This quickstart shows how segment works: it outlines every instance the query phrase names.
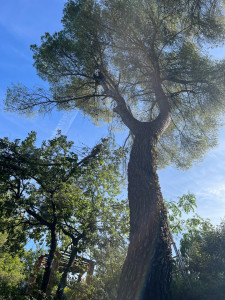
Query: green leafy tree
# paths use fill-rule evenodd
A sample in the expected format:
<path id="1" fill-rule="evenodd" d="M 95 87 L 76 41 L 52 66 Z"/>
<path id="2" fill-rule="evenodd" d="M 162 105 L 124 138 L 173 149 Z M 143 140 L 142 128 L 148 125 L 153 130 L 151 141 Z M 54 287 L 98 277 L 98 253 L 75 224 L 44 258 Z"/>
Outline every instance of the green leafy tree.
<path id="1" fill-rule="evenodd" d="M 128 170 L 128 193 L 130 212 L 130 244 L 122 272 L 118 294 L 118 300 L 144 299 L 169 299 L 172 263 L 166 212 L 156 172 L 159 158 L 159 166 L 172 164 L 182 168 L 190 167 L 191 163 L 201 158 L 206 151 L 216 145 L 216 135 L 224 108 L 224 61 L 213 60 L 202 49 L 220 44 L 224 39 L 224 0 L 161 0 L 157 1 L 135 0 L 103 0 L 97 1 L 71 0 L 66 3 L 62 22 L 65 29 L 52 35 L 45 33 L 40 46 L 33 45 L 34 63 L 39 75 L 51 85 L 50 91 L 32 90 L 20 85 L 9 89 L 6 102 L 8 109 L 30 113 L 38 107 L 39 111 L 49 111 L 56 106 L 60 109 L 72 110 L 76 107 L 96 121 L 110 121 L 113 117 L 130 130 L 133 139 Z"/>
<path id="2" fill-rule="evenodd" d="M 175 239 L 176 246 L 179 251 L 182 264 L 176 253 L 174 258 L 173 265 L 172 288 L 172 293 L 173 299 L 189 299 L 187 300 L 196 299 L 196 300 L 201 298 L 193 298 L 194 293 L 193 290 L 193 286 L 197 287 L 198 292 L 195 296 L 200 294 L 201 289 L 195 273 L 194 277 L 190 272 L 189 263 L 189 258 L 184 254 L 188 248 L 193 246 L 193 241 L 196 236 L 202 235 L 203 231 L 205 232 L 213 228 L 209 219 L 205 220 L 194 211 L 197 207 L 197 200 L 194 194 L 189 193 L 185 194 L 180 197 L 179 196 L 177 201 L 165 201 L 168 211 L 168 217 L 170 224 L 172 234 Z"/>
<path id="3" fill-rule="evenodd" d="M 172 234 L 176 235 L 178 237 L 182 236 L 188 232 L 194 232 L 199 229 L 197 228 L 203 224 L 208 224 L 209 220 L 205 220 L 194 211 L 197 207 L 197 200 L 194 194 L 193 194 L 189 192 L 186 194 L 184 194 L 180 197 L 178 197 L 178 201 L 165 201 L 168 212 L 168 217 Z"/>
<path id="4" fill-rule="evenodd" d="M 186 286 L 185 281 L 179 274 L 176 275 L 173 282 L 174 299 L 207 300 L 212 299 L 219 300 L 224 298 L 225 262 L 225 253 L 224 249 L 225 233 L 224 219 L 219 226 L 212 226 L 211 222 L 202 223 L 198 230 L 187 232 L 184 235 L 181 240 L 181 253 L 185 262 L 185 265 L 191 285 L 191 289 Z"/>
<path id="5" fill-rule="evenodd" d="M 20 257 L 18 254 L 10 253 L 9 248 L 6 243 L 7 239 L 7 234 L 0 233 L 0 298 L 1 300 L 6 299 L 22 299 L 19 294 L 19 286 L 23 281 L 25 277 L 24 270 L 25 267 L 23 262 L 22 262 Z"/>
<path id="6" fill-rule="evenodd" d="M 33 131 L 22 143 L 18 140 L 11 142 L 6 138 L 0 140 L 0 186 L 1 200 L 0 204 L 2 217 L 1 226 L 2 231 L 7 230 L 9 234 L 8 239 L 17 236 L 16 244 L 21 240 L 25 243 L 27 239 L 31 238 L 42 244 L 46 241 L 49 251 L 38 299 L 42 299 L 46 293 L 51 274 L 52 264 L 59 244 L 67 247 L 71 244 L 70 258 L 66 267 L 62 273 L 56 299 L 61 299 L 71 265 L 79 252 L 84 253 L 91 245 L 96 243 L 100 245 L 105 231 L 109 239 L 116 240 L 116 234 L 122 234 L 126 229 L 126 203 L 122 200 L 120 201 L 116 198 L 119 192 L 122 179 L 119 173 L 119 166 L 124 150 L 109 150 L 109 143 L 107 139 L 92 149 L 89 155 L 78 161 L 78 157 L 71 149 L 73 143 L 67 141 L 65 136 L 60 135 L 52 140 L 44 141 L 39 149 L 35 146 L 36 136 Z M 124 226 L 120 228 L 120 224 L 125 216 Z M 18 233 L 18 226 L 23 233 L 21 237 Z M 112 223 L 118 226 L 118 230 L 113 229 Z M 4 222 L 7 217 L 9 222 Z"/>

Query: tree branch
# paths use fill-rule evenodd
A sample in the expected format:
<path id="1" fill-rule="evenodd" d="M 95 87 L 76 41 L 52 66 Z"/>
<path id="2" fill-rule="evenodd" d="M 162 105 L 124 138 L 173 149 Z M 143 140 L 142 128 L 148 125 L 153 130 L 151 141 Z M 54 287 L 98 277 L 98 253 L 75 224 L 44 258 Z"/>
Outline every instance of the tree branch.
<path id="1" fill-rule="evenodd" d="M 26 212 L 30 215 L 32 216 L 37 220 L 43 225 L 48 226 L 46 227 L 50 228 L 52 227 L 52 223 L 51 223 L 47 221 L 39 215 L 30 209 L 26 209 Z"/>
<path id="2" fill-rule="evenodd" d="M 153 89 L 155 93 L 156 101 L 158 105 L 160 111 L 158 117 L 153 121 L 151 122 L 155 124 L 157 134 L 160 135 L 166 130 L 170 123 L 171 119 L 171 110 L 169 102 L 169 100 L 162 87 L 162 81 L 160 77 L 160 69 L 156 58 L 154 68 L 155 70 L 152 82 Z"/>
<path id="3" fill-rule="evenodd" d="M 117 105 L 113 110 L 115 112 L 120 115 L 121 118 L 123 122 L 133 134 L 135 134 L 137 130 L 138 126 L 141 122 L 136 119 L 133 115 L 125 100 L 121 95 L 118 88 L 118 84 L 113 81 L 113 80 L 106 70 L 100 68 L 101 72 L 103 75 L 103 79 L 101 80 L 101 84 L 103 88 L 105 93 L 115 101 Z"/>
<path id="4" fill-rule="evenodd" d="M 74 246 L 78 246 L 77 245 L 80 239 L 83 239 L 81 238 L 85 237 L 85 233 L 84 232 L 80 234 L 76 237 L 74 237 L 74 235 L 65 229 L 63 228 L 61 228 L 64 234 L 70 237 L 72 240 Z"/>

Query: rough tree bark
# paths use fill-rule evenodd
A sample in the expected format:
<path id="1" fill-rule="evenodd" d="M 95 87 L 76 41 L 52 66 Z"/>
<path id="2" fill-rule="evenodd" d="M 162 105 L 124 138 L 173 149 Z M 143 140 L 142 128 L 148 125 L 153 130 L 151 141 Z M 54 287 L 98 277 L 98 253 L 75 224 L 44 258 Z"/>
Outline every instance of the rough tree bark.
<path id="1" fill-rule="evenodd" d="M 153 135 L 147 130 L 142 130 L 135 136 L 128 167 L 128 194 L 130 210 L 130 243 L 126 259 L 123 268 L 117 300 L 148 300 L 163 300 L 170 299 L 171 251 L 169 237 L 167 216 L 156 172 L 157 146 L 157 137 Z"/>
<path id="2" fill-rule="evenodd" d="M 170 241 L 169 228 L 166 209 L 164 204 L 156 171 L 157 169 L 157 147 L 158 141 L 169 125 L 171 120 L 171 114 L 169 101 L 162 87 L 159 68 L 156 59 L 154 62 L 154 76 L 152 80 L 152 86 L 154 90 L 156 101 L 159 109 L 159 113 L 156 119 L 150 122 L 141 122 L 135 118 L 127 105 L 125 100 L 120 93 L 117 86 L 110 77 L 105 69 L 101 71 L 105 78 L 102 81 L 102 86 L 105 92 L 109 97 L 113 98 L 117 105 L 114 110 L 121 118 L 123 122 L 133 134 L 134 138 L 128 166 L 128 194 L 130 213 L 130 242 L 126 259 L 123 268 L 119 286 L 117 300 L 168 300 L 171 298 L 170 293 L 170 286 L 172 267 L 172 262 Z"/>

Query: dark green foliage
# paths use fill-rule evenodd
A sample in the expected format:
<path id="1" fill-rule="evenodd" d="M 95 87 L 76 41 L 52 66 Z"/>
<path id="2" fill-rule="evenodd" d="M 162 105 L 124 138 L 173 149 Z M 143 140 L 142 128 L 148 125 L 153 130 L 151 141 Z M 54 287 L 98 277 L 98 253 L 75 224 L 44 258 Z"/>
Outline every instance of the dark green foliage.
<path id="1" fill-rule="evenodd" d="M 7 238 L 7 234 L 0 233 L 0 300 L 7 299 L 23 299 L 20 297 L 20 293 L 22 290 L 22 283 L 25 278 L 24 270 L 25 266 L 21 260 L 19 255 L 14 253 L 10 253 L 9 248 L 6 244 Z"/>
<path id="2" fill-rule="evenodd" d="M 126 201 L 117 199 L 122 182 L 122 178 L 119 173 L 119 166 L 124 153 L 122 149 L 110 149 L 108 139 L 103 139 L 101 143 L 91 150 L 84 149 L 83 158 L 78 161 L 78 155 L 72 151 L 73 143 L 67 141 L 65 136 L 60 135 L 52 140 L 44 141 L 40 147 L 35 146 L 36 136 L 33 131 L 24 141 L 18 141 L 11 142 L 6 138 L 0 140 L 0 154 L 1 232 L 8 232 L 6 243 L 12 252 L 21 249 L 29 239 L 33 239 L 35 242 L 50 248 L 49 256 L 54 257 L 56 248 L 68 249 L 69 244 L 76 248 L 76 253 L 82 254 L 91 249 L 99 252 L 104 245 L 106 240 L 116 247 L 120 240 L 123 241 L 123 235 L 127 234 L 128 224 L 127 206 Z M 27 253 L 26 257 L 31 258 Z"/>
<path id="3" fill-rule="evenodd" d="M 118 194 L 120 186 L 118 168 L 122 154 L 121 150 L 115 150 L 114 153 L 107 149 L 106 143 L 99 145 L 85 158 L 78 162 L 78 157 L 75 153 L 71 151 L 72 142 L 67 142 L 65 136 L 60 136 L 48 142 L 43 142 L 40 148 L 35 147 L 35 133 L 31 133 L 28 138 L 21 142 L 18 140 L 12 143 L 7 139 L 1 139 L 1 153 L 0 157 L 1 177 L 0 185 L 1 191 L 1 211 L 2 217 L 14 217 L 6 223 L 2 223 L 2 229 L 10 230 L 18 225 L 22 226 L 22 231 L 27 233 L 29 237 L 40 241 L 43 236 L 43 227 L 47 227 L 47 222 L 51 223 L 53 217 L 52 198 L 56 207 L 56 214 L 59 224 L 64 224 L 58 226 L 65 226 L 64 220 L 77 224 L 77 230 L 90 227 L 89 220 L 93 219 L 92 205 L 98 208 L 105 207 L 105 211 L 114 205 L 120 205 L 112 199 Z M 101 216 L 106 218 L 110 216 L 109 211 L 107 215 Z M 113 181 L 114 176 L 117 176 L 118 181 Z M 41 217 L 35 220 L 36 215 Z"/>
<path id="4" fill-rule="evenodd" d="M 202 223 L 198 230 L 190 230 L 183 234 L 181 241 L 181 253 L 185 263 L 185 266 L 192 288 L 188 288 L 184 278 L 183 279 L 177 268 L 174 269 L 178 272 L 174 274 L 173 289 L 174 299 L 195 300 L 206 300 L 211 299 L 220 300 L 224 299 L 225 287 L 224 289 L 225 271 L 225 226 L 223 220 L 219 226 L 213 226 L 208 222 Z"/>

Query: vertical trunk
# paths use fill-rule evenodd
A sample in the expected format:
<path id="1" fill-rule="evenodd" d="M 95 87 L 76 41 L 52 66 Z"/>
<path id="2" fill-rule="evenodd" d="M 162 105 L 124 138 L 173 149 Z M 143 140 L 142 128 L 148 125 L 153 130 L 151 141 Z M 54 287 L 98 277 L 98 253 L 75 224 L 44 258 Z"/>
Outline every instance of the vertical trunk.
<path id="1" fill-rule="evenodd" d="M 167 216 L 156 172 L 157 152 L 157 137 L 147 131 L 143 130 L 136 134 L 130 157 L 128 168 L 128 194 L 130 210 L 130 243 L 126 259 L 123 267 L 118 294 L 118 300 L 165 300 L 170 299 L 170 284 L 172 264 Z"/>
<path id="2" fill-rule="evenodd" d="M 77 247 L 73 246 L 70 256 L 69 261 L 65 269 L 64 270 L 56 293 L 55 300 L 59 300 L 63 299 L 64 293 L 64 288 L 66 287 L 67 283 L 67 277 L 73 263 L 75 258 L 76 258 L 77 254 Z"/>
<path id="3" fill-rule="evenodd" d="M 37 300 L 41 300 L 45 297 L 44 296 L 46 293 L 50 277 L 51 272 L 52 264 L 54 257 L 57 245 L 57 237 L 55 229 L 55 225 L 52 225 L 51 232 L 51 242 L 50 249 L 45 270 L 42 281 L 41 287 L 41 291 L 39 295 L 38 296 Z"/>

